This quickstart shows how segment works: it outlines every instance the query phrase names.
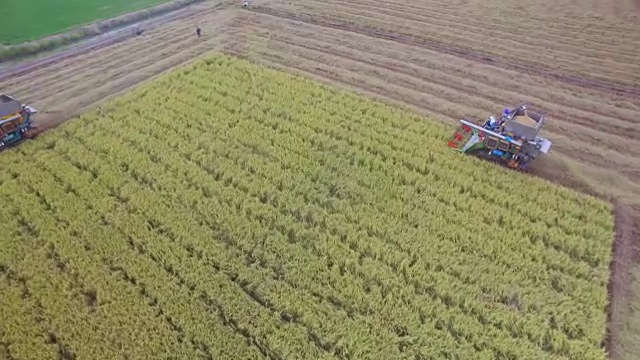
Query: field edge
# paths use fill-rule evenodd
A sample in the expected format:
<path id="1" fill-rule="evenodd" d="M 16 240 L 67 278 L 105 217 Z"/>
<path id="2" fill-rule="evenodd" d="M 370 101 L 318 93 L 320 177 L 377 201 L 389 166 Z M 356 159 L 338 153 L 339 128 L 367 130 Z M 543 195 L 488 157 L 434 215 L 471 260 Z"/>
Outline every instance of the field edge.
<path id="1" fill-rule="evenodd" d="M 607 286 L 610 299 L 607 311 L 607 333 L 603 341 L 606 350 L 612 360 L 624 359 L 622 355 L 623 351 L 620 337 L 635 298 L 640 298 L 640 294 L 633 294 L 631 290 L 634 282 L 634 276 L 640 275 L 640 270 L 638 266 L 640 262 L 640 207 L 635 207 L 616 200 L 615 207 L 615 236 L 612 249 L 612 259 L 610 265 L 610 278 Z"/>
<path id="2" fill-rule="evenodd" d="M 134 25 L 139 21 L 147 20 L 179 10 L 198 3 L 204 2 L 210 0 L 173 0 L 158 5 L 119 15 L 115 17 L 94 21 L 89 23 L 74 27 L 66 31 L 34 40 L 12 45 L 6 45 L 0 44 L 0 65 L 9 62 L 17 62 L 50 52 L 107 34 L 108 33 L 125 27 Z"/>

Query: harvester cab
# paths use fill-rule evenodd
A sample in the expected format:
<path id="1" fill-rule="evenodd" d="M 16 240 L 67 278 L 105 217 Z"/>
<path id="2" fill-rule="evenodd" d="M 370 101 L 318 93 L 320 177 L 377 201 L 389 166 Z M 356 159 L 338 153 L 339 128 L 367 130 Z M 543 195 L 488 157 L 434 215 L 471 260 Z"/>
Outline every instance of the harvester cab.
<path id="1" fill-rule="evenodd" d="M 32 138 L 31 115 L 37 113 L 37 110 L 30 106 L 21 103 L 17 100 L 10 96 L 5 94 L 0 94 L 0 150 L 18 142 L 24 138 Z"/>
<path id="2" fill-rule="evenodd" d="M 496 161 L 514 169 L 526 170 L 529 165 L 540 153 L 547 154 L 551 146 L 551 141 L 538 135 L 546 119 L 546 114 L 530 109 L 528 104 L 522 104 L 514 109 L 505 109 L 502 114 L 496 117 L 492 116 L 481 125 L 472 122 L 464 119 L 460 120 L 461 124 L 447 145 L 466 154 L 471 154 Z"/>

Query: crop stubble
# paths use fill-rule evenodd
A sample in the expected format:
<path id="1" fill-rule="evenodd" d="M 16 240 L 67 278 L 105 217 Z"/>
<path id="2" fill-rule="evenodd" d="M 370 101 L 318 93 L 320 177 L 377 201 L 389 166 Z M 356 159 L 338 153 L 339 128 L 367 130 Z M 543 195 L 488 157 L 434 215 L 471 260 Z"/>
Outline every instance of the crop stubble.
<path id="1" fill-rule="evenodd" d="M 223 44 L 226 40 L 225 25 L 233 18 L 227 12 L 217 10 L 218 2 L 208 2 L 189 7 L 179 18 L 147 31 L 141 36 L 133 38 L 91 51 L 77 56 L 69 57 L 15 76 L 7 76 L 0 81 L 0 86 L 4 91 L 32 104 L 44 113 L 35 122 L 44 130 L 80 113 L 84 110 L 108 97 L 122 92 L 146 80 Z M 204 29 L 205 36 L 199 40 L 195 36 L 195 23 Z"/>

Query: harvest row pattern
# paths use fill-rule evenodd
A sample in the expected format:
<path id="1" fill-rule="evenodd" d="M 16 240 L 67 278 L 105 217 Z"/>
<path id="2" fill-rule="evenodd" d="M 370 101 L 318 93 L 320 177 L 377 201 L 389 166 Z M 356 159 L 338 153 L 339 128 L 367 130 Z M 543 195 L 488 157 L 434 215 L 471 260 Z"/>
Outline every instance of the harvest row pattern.
<path id="1" fill-rule="evenodd" d="M 605 359 L 600 345 L 605 325 L 606 286 L 613 226 L 608 207 L 596 200 L 453 153 L 443 146 L 448 129 L 424 119 L 307 81 L 217 55 L 155 81 L 20 148 L 1 160 L 0 197 L 6 209 L 0 217 L 9 231 L 1 233 L 0 285 L 12 310 L 1 313 L 9 325 L 0 334 L 0 343 L 14 358 L 99 357 L 149 358 L 169 353 L 188 358 L 325 359 L 405 359 L 476 358 Z M 33 159 L 27 167 L 20 159 Z"/>

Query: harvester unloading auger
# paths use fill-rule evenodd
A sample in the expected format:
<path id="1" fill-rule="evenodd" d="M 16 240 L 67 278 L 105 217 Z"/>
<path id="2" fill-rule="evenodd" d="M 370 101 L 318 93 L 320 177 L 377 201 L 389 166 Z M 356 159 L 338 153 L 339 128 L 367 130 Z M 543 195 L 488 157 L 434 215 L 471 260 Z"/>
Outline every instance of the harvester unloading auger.
<path id="1" fill-rule="evenodd" d="M 17 100 L 10 96 L 5 94 L 0 94 L 0 151 L 18 142 L 24 138 L 31 138 L 33 134 L 31 124 L 31 115 L 37 113 L 37 110 L 27 105 L 21 103 Z"/>
<path id="2" fill-rule="evenodd" d="M 461 124 L 448 143 L 450 147 L 458 149 L 462 152 L 494 160 L 514 169 L 526 170 L 529 165 L 540 153 L 547 154 L 552 144 L 550 140 L 537 136 L 546 119 L 546 114 L 529 109 L 528 104 L 522 104 L 512 110 L 506 108 L 498 119 L 492 116 L 480 126 L 464 119 L 460 120 Z"/>

